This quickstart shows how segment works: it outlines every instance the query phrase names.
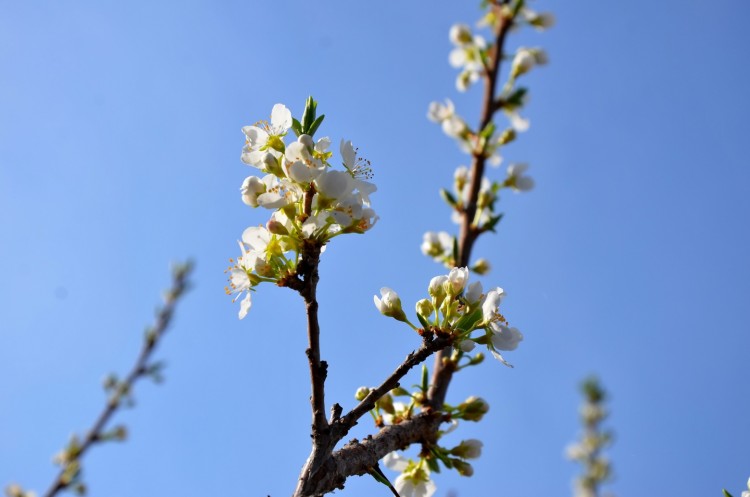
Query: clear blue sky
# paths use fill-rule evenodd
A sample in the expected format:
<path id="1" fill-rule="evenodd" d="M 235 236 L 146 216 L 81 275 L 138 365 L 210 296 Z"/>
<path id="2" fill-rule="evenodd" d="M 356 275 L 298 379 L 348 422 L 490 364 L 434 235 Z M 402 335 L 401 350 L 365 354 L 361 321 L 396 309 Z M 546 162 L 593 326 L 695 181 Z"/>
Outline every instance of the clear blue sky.
<path id="1" fill-rule="evenodd" d="M 0 1 L 0 247 L 0 485 L 14 481 L 43 492 L 56 472 L 49 460 L 73 432 L 87 428 L 102 404 L 101 377 L 129 367 L 168 275 L 168 261 L 193 257 L 197 262 L 196 282 L 159 354 L 168 364 L 166 384 L 138 387 L 136 408 L 118 417 L 132 432 L 127 444 L 96 449 L 86 460 L 86 478 L 93 496 L 289 495 L 309 447 L 303 302 L 289 291 L 262 286 L 244 322 L 223 292 L 224 270 L 244 227 L 264 222 L 266 214 L 241 204 L 238 188 L 250 169 L 240 162 L 241 127 L 267 117 L 273 104 L 283 101 L 299 116 L 305 96 L 313 93 L 327 117 L 321 134 L 353 140 L 374 166 L 379 190 L 372 200 L 382 219 L 370 234 L 335 239 L 321 264 L 323 355 L 330 363 L 328 399 L 351 407 L 357 386 L 376 383 L 418 343 L 415 336 L 375 312 L 371 297 L 382 286 L 394 287 L 408 303 L 422 297 L 429 279 L 443 270 L 418 252 L 423 231 L 453 228 L 437 193 L 466 157 L 424 116 L 430 101 L 451 97 L 472 122 L 478 113 L 479 92 L 456 95 L 447 34 L 452 22 L 475 22 L 478 2 L 238 2 Z M 611 453 L 618 478 L 611 487 L 621 497 L 655 495 L 712 496 L 725 486 L 737 492 L 750 474 L 750 328 L 747 312 L 750 295 L 750 170 L 748 162 L 748 3 L 739 1 L 539 2 L 534 7 L 556 12 L 559 25 L 549 33 L 514 36 L 510 44 L 543 45 L 552 63 L 529 76 L 531 130 L 505 153 L 510 161 L 529 161 L 538 188 L 526 195 L 504 195 L 500 235 L 480 241 L 475 254 L 490 257 L 496 269 L 482 281 L 506 288 L 505 313 L 527 338 L 510 357 L 514 371 L 492 362 L 460 376 L 448 396 L 451 402 L 482 394 L 493 408 L 481 424 L 462 427 L 462 436 L 483 438 L 486 447 L 472 479 L 438 475 L 438 495 L 513 496 L 568 495 L 575 466 L 562 458 L 563 447 L 577 436 L 578 381 L 597 372 L 611 392 L 616 445 Z M 386 495 L 371 479 L 352 478 L 343 496 Z"/>

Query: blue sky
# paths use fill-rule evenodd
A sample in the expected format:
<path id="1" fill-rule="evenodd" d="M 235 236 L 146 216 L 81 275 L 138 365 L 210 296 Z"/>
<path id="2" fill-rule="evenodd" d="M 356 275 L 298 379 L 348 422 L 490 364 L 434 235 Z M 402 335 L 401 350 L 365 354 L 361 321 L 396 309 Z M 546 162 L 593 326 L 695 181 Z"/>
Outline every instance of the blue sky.
<path id="1" fill-rule="evenodd" d="M 243 126 L 268 117 L 273 103 L 284 102 L 299 116 L 306 95 L 314 94 L 327 117 L 320 134 L 353 140 L 374 167 L 379 190 L 372 200 L 382 220 L 368 235 L 336 238 L 323 258 L 320 289 L 323 357 L 330 362 L 328 399 L 351 407 L 357 386 L 378 383 L 418 342 L 414 335 L 376 312 L 371 297 L 383 285 L 396 289 L 406 304 L 422 298 L 429 280 L 443 270 L 418 252 L 423 231 L 454 229 L 437 192 L 467 158 L 424 116 L 429 102 L 449 97 L 472 123 L 478 114 L 480 92 L 456 93 L 447 32 L 453 22 L 473 23 L 479 15 L 475 2 L 364 4 L 333 0 L 317 6 L 308 2 L 179 2 L 45 1 L 0 3 L 0 226 L 3 232 L 0 265 L 0 480 L 43 491 L 56 473 L 49 460 L 73 432 L 87 428 L 102 405 L 101 377 L 128 369 L 163 288 L 168 285 L 168 261 L 196 259 L 195 283 L 158 355 L 168 363 L 166 383 L 137 388 L 137 407 L 118 417 L 132 432 L 126 444 L 95 449 L 84 464 L 91 495 L 289 495 L 309 449 L 303 302 L 289 291 L 262 286 L 244 322 L 223 292 L 225 269 L 244 227 L 264 222 L 266 214 L 241 203 L 238 187 L 251 170 L 239 161 Z M 611 488 L 619 495 L 719 495 L 722 486 L 738 492 L 750 474 L 746 449 L 750 444 L 750 326 L 745 312 L 750 294 L 748 219 L 750 179 L 745 147 L 748 128 L 747 4 L 739 1 L 538 2 L 534 7 L 555 12 L 559 24 L 548 33 L 523 32 L 510 38 L 510 47 L 541 44 L 550 54 L 551 64 L 529 75 L 531 130 L 505 151 L 507 161 L 529 162 L 538 187 L 528 195 L 504 195 L 499 207 L 506 213 L 497 236 L 481 239 L 474 254 L 490 258 L 496 268 L 482 282 L 506 288 L 505 315 L 526 334 L 520 349 L 508 355 L 515 370 L 491 362 L 461 375 L 450 389 L 449 403 L 474 394 L 487 398 L 492 410 L 479 425 L 463 425 L 455 438 L 483 438 L 486 447 L 471 479 L 439 474 L 437 495 L 566 495 L 576 468 L 561 455 L 577 433 L 578 382 L 596 372 L 612 395 L 610 424 L 618 436 L 611 453 L 617 477 Z M 369 479 L 353 477 L 342 495 L 377 495 L 385 490 Z"/>

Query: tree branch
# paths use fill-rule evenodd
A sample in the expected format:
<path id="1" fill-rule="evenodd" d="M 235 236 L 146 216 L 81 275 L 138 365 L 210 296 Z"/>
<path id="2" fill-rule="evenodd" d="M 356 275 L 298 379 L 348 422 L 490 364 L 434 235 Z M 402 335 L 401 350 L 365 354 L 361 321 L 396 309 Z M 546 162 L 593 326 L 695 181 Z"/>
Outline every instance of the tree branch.
<path id="1" fill-rule="evenodd" d="M 495 103 L 496 86 L 504 50 L 505 37 L 513 23 L 512 19 L 508 19 L 501 11 L 503 6 L 508 4 L 510 0 L 503 0 L 494 3 L 492 7 L 500 20 L 495 30 L 495 42 L 489 55 L 490 59 L 489 69 L 486 74 L 480 122 L 478 129 L 479 133 L 492 121 L 494 114 L 498 109 Z M 480 233 L 472 224 L 477 210 L 477 202 L 484 172 L 486 159 L 482 150 L 474 150 L 471 168 L 471 177 L 468 200 L 462 212 L 461 226 L 458 241 L 458 256 L 457 267 L 468 267 L 473 246 Z M 455 367 L 450 360 L 451 349 L 447 348 L 437 353 L 435 357 L 434 368 L 429 395 L 429 405 L 435 409 L 442 408 Z"/>
<path id="2" fill-rule="evenodd" d="M 452 337 L 444 335 L 435 336 L 431 334 L 426 336 L 420 348 L 410 353 L 406 358 L 382 384 L 371 391 L 359 404 L 343 417 L 334 429 L 334 437 L 337 441 L 344 437 L 353 426 L 357 424 L 358 419 L 375 407 L 375 403 L 389 391 L 399 386 L 399 381 L 415 366 L 421 363 L 435 352 L 449 346 L 453 341 Z"/>
<path id="3" fill-rule="evenodd" d="M 172 286 L 165 296 L 165 302 L 163 306 L 157 313 L 156 319 L 152 327 L 147 330 L 143 345 L 134 365 L 124 380 L 117 384 L 113 393 L 103 410 L 87 433 L 82 442 L 73 449 L 69 447 L 66 451 L 73 450 L 63 463 L 63 467 L 43 497 L 52 497 L 72 484 L 75 479 L 80 468 L 80 460 L 94 444 L 105 439 L 104 431 L 109 421 L 121 406 L 123 400 L 132 390 L 135 383 L 141 378 L 149 374 L 149 361 L 154 351 L 171 323 L 177 301 L 189 287 L 188 278 L 192 270 L 192 263 L 188 262 L 174 267 Z"/>

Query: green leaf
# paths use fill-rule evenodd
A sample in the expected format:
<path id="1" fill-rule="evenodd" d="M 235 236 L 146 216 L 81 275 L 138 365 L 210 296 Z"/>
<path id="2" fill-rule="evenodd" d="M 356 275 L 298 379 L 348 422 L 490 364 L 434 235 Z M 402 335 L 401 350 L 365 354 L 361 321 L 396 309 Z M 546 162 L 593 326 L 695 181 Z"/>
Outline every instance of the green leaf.
<path id="1" fill-rule="evenodd" d="M 417 317 L 424 330 L 429 330 L 430 326 L 429 322 L 422 316 L 419 314 L 417 314 Z"/>
<path id="2" fill-rule="evenodd" d="M 477 309 L 470 314 L 466 314 L 460 318 L 458 322 L 455 324 L 455 328 L 464 332 L 468 331 L 474 328 L 477 323 L 482 319 L 483 315 L 481 309 Z"/>
<path id="3" fill-rule="evenodd" d="M 305 104 L 305 109 L 302 116 L 302 129 L 304 133 L 308 133 L 307 132 L 314 121 L 315 117 L 317 102 L 315 102 L 312 96 L 309 96 Z"/>
<path id="4" fill-rule="evenodd" d="M 456 206 L 457 202 L 456 198 L 447 190 L 443 188 L 443 189 L 440 190 L 440 194 L 442 198 L 446 203 L 452 207 Z"/>
<path id="5" fill-rule="evenodd" d="M 326 115 L 322 115 L 315 120 L 307 131 L 307 134 L 311 136 L 312 137 L 315 133 L 320 125 L 323 121 Z"/>
<path id="6" fill-rule="evenodd" d="M 438 463 L 437 459 L 430 457 L 425 459 L 430 470 L 431 471 L 435 473 L 440 473 L 440 467 Z"/>
<path id="7" fill-rule="evenodd" d="M 452 252 L 453 256 L 453 267 L 457 266 L 458 262 L 458 242 L 456 237 L 453 237 L 453 248 Z"/>
<path id="8" fill-rule="evenodd" d="M 494 122 L 489 122 L 486 127 L 481 131 L 480 136 L 485 139 L 489 139 L 492 136 L 496 129 L 496 126 Z"/>
<path id="9" fill-rule="evenodd" d="M 495 228 L 498 223 L 499 223 L 503 216 L 502 212 L 496 216 L 491 216 L 489 221 L 482 227 L 483 230 L 495 232 Z"/>
<path id="10" fill-rule="evenodd" d="M 422 392 L 426 393 L 428 391 L 429 383 L 428 373 L 428 369 L 426 365 L 422 365 L 422 369 L 421 388 Z"/>
<path id="11" fill-rule="evenodd" d="M 723 491 L 724 497 L 733 497 L 727 490 L 723 489 Z"/>
<path id="12" fill-rule="evenodd" d="M 398 493 L 387 478 L 383 473 L 378 464 L 373 468 L 368 469 L 368 473 L 378 482 L 388 487 L 396 497 L 401 497 Z"/>
<path id="13" fill-rule="evenodd" d="M 528 89 L 524 87 L 519 87 L 508 96 L 505 100 L 506 105 L 512 108 L 518 107 L 522 105 L 524 97 L 527 93 Z"/>
<path id="14" fill-rule="evenodd" d="M 300 123 L 296 118 L 292 118 L 292 129 L 297 137 L 304 133 L 302 133 L 302 128 Z"/>

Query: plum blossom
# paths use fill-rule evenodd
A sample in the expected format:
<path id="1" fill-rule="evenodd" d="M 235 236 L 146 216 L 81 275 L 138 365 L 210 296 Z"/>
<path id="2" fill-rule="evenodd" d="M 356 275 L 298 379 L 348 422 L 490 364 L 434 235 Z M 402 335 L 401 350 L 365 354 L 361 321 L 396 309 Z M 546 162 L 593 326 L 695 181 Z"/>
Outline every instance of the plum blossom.
<path id="1" fill-rule="evenodd" d="M 511 366 L 497 350 L 508 351 L 515 350 L 523 339 L 523 335 L 517 328 L 509 327 L 504 317 L 499 312 L 499 306 L 506 293 L 502 288 L 497 287 L 488 292 L 482 305 L 483 324 L 489 335 L 488 348 L 495 358 L 507 366 Z"/>
<path id="2" fill-rule="evenodd" d="M 284 144 L 282 139 L 287 133 L 292 124 L 291 112 L 282 104 L 278 103 L 273 106 L 270 123 L 263 122 L 260 126 L 255 125 L 242 127 L 242 131 L 246 137 L 246 143 L 242 151 L 241 160 L 246 164 L 265 170 L 268 159 L 265 154 L 269 153 L 276 158 L 284 151 Z"/>
<path id="3" fill-rule="evenodd" d="M 318 176 L 326 167 L 324 162 L 320 159 L 315 157 L 310 145 L 312 138 L 307 135 L 301 135 L 296 142 L 291 143 L 286 149 L 284 155 L 283 170 L 288 178 L 300 184 L 308 184 Z"/>
<path id="4" fill-rule="evenodd" d="M 452 67 L 461 69 L 456 81 L 456 86 L 459 91 L 466 91 L 471 84 L 477 81 L 484 70 L 484 53 L 487 47 L 487 43 L 481 35 L 472 36 L 469 26 L 458 24 L 452 27 L 449 33 L 449 37 L 455 48 L 449 53 L 449 62 Z"/>
<path id="5" fill-rule="evenodd" d="M 456 296 L 463 292 L 469 277 L 469 271 L 467 267 L 462 268 L 452 268 L 450 271 L 444 284 L 447 295 Z"/>
<path id="6" fill-rule="evenodd" d="M 518 164 L 511 164 L 507 170 L 508 176 L 504 182 L 504 186 L 508 187 L 517 192 L 530 191 L 534 186 L 534 179 L 523 174 L 528 170 L 528 164 L 524 163 L 520 163 Z"/>
<path id="7" fill-rule="evenodd" d="M 400 298 L 396 292 L 386 286 L 380 289 L 381 299 L 374 295 L 374 303 L 380 313 L 388 317 L 392 317 L 400 321 L 406 321 L 406 317 L 402 307 Z"/>
<path id="8" fill-rule="evenodd" d="M 240 247 L 242 254 L 236 261 L 229 260 L 235 264 L 228 269 L 229 275 L 229 286 L 225 288 L 225 292 L 229 295 L 236 294 L 232 301 L 235 302 L 245 294 L 240 302 L 239 319 L 243 319 L 247 314 L 251 307 L 252 303 L 250 293 L 254 285 L 250 275 L 254 269 L 258 259 L 257 255 L 247 252 L 241 242 Z"/>
<path id="9" fill-rule="evenodd" d="M 453 237 L 446 232 L 426 232 L 423 236 L 423 241 L 421 245 L 421 249 L 423 253 L 439 262 L 442 262 L 444 258 L 452 252 L 453 248 Z"/>
<path id="10" fill-rule="evenodd" d="M 521 9 L 520 15 L 528 24 L 532 26 L 538 31 L 543 31 L 554 26 L 556 22 L 554 14 L 547 12 L 538 13 L 526 7 Z"/>
<path id="11" fill-rule="evenodd" d="M 539 48 L 535 48 L 519 47 L 515 55 L 511 65 L 511 78 L 514 79 L 528 72 L 537 65 L 544 65 L 548 62 L 548 58 L 546 52 Z"/>
<path id="12" fill-rule="evenodd" d="M 430 473 L 426 465 L 422 459 L 417 463 L 403 457 L 395 452 L 391 452 L 382 459 L 385 466 L 392 470 L 402 472 L 394 482 L 394 486 L 400 497 L 430 497 L 435 493 L 437 488 L 434 482 L 430 478 Z"/>

